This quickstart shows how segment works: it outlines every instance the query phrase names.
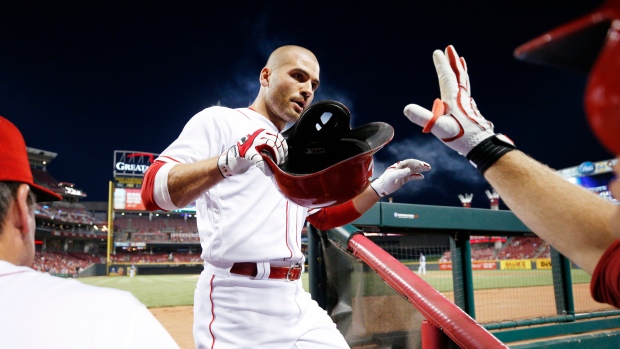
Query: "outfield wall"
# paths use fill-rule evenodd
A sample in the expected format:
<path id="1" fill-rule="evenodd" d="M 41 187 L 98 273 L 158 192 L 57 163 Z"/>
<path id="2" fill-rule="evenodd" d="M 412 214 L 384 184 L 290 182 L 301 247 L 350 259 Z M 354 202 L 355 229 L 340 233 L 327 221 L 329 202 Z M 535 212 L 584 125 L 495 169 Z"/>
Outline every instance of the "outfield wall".
<path id="1" fill-rule="evenodd" d="M 145 263 L 143 264 L 134 264 L 136 268 L 136 275 L 162 275 L 185 274 L 200 274 L 203 270 L 203 264 L 189 263 L 177 263 L 173 264 L 165 263 Z M 128 271 L 132 264 L 133 263 L 116 263 L 108 265 L 100 263 L 92 266 L 80 273 L 79 277 L 98 276 L 128 276 Z"/>

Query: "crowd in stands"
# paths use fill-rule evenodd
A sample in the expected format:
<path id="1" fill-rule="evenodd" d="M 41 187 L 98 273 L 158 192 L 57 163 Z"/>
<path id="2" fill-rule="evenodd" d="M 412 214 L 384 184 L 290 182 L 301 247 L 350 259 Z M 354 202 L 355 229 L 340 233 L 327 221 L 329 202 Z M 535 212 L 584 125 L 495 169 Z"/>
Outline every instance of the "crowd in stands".
<path id="1" fill-rule="evenodd" d="M 196 219 L 180 217 L 176 218 L 151 218 L 148 216 L 120 216 L 114 220 L 114 241 L 121 242 L 129 241 L 130 242 L 154 242 L 199 243 L 200 239 L 197 230 Z"/>
<path id="2" fill-rule="evenodd" d="M 72 197 L 68 196 L 62 201 L 47 203 L 37 203 L 35 213 L 37 218 L 52 220 L 68 223 L 87 224 L 97 224 L 102 225 L 107 223 L 96 219 L 90 211 L 86 210 L 84 206 L 78 202 L 79 198 L 85 196 L 85 194 Z M 65 190 L 61 183 L 57 182 L 50 173 L 44 170 L 35 168 L 31 168 L 35 182 L 65 197 Z"/>
<path id="3" fill-rule="evenodd" d="M 190 263 L 192 262 L 203 263 L 199 253 L 188 254 L 184 253 L 156 253 L 145 252 L 141 253 L 116 253 L 115 255 L 111 255 L 111 261 L 119 263 Z"/>
<path id="4" fill-rule="evenodd" d="M 506 240 L 498 250 L 495 246 L 488 244 L 471 244 L 471 258 L 476 261 L 487 260 L 527 259 L 542 258 L 550 258 L 550 246 L 544 241 L 537 237 L 511 237 Z M 451 262 L 451 251 L 447 250 L 438 261 L 443 262 Z"/>
<path id="5" fill-rule="evenodd" d="M 66 235 L 82 234 L 98 236 L 103 235 L 107 235 L 107 222 L 102 221 L 97 219 L 92 212 L 86 210 L 84 206 L 78 203 L 74 203 L 61 201 L 50 203 L 37 203 L 35 209 L 35 215 L 37 226 L 37 230 L 46 231 L 54 231 L 54 235 Z"/>
<path id="6" fill-rule="evenodd" d="M 499 252 L 497 259 L 520 259 L 543 258 L 550 258 L 550 250 L 548 244 L 539 238 L 535 237 L 515 237 L 502 249 Z"/>
<path id="7" fill-rule="evenodd" d="M 106 263 L 106 257 L 87 253 L 67 252 L 61 252 L 57 251 L 51 252 L 44 252 L 36 251 L 33 269 L 55 275 L 59 275 L 71 277 L 75 277 L 81 272 L 90 266 L 97 263 Z M 199 253 L 152 253 L 148 252 L 136 253 L 126 253 L 117 253 L 110 258 L 112 262 L 123 263 L 203 263 Z"/>
<path id="8" fill-rule="evenodd" d="M 84 206 L 78 203 L 71 203 L 60 201 L 56 202 L 48 203 L 37 203 L 35 212 L 38 217 L 70 223 L 91 224 L 106 224 L 105 222 L 99 221 L 94 217 L 92 213 L 84 208 Z"/>
<path id="9" fill-rule="evenodd" d="M 44 252 L 36 251 L 33 269 L 43 272 L 45 272 L 56 275 L 62 275 L 74 277 L 89 266 L 95 263 L 105 263 L 105 258 L 85 253 L 52 252 Z"/>

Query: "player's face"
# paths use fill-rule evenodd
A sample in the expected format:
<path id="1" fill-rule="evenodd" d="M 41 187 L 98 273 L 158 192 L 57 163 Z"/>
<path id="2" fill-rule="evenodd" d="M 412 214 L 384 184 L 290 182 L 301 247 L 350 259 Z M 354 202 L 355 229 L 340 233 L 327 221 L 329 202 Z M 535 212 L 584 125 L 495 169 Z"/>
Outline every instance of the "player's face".
<path id="1" fill-rule="evenodd" d="M 319 85 L 319 66 L 317 61 L 313 57 L 301 53 L 291 57 L 286 63 L 272 70 L 269 83 L 269 88 L 267 96 L 267 107 L 271 117 L 276 119 L 274 123 L 289 123 L 296 122 L 299 118 L 304 109 L 310 105 L 314 97 L 314 93 Z"/>
<path id="2" fill-rule="evenodd" d="M 610 189 L 612 195 L 616 200 L 620 200 L 620 161 L 614 166 L 614 171 L 616 175 L 616 179 L 611 182 L 609 186 L 609 191 Z M 612 233 L 616 238 L 620 238 L 620 205 L 616 206 L 616 211 L 611 221 L 611 225 Z M 620 155 L 617 157 L 620 159 Z"/>

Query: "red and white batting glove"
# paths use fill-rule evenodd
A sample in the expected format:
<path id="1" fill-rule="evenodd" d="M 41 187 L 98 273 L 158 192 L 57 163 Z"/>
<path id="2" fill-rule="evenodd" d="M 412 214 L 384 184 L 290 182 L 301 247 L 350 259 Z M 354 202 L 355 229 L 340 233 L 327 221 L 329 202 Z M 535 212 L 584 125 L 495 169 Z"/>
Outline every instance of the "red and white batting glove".
<path id="1" fill-rule="evenodd" d="M 288 152 L 288 146 L 281 134 L 264 130 L 266 129 L 260 129 L 242 138 L 233 146 L 221 155 L 218 160 L 218 166 L 221 173 L 224 177 L 228 177 L 244 173 L 253 165 L 259 168 L 265 175 L 270 176 L 272 175 L 270 168 L 265 164 L 260 152 L 268 152 L 276 164 L 280 165 L 284 162 Z"/>
<path id="2" fill-rule="evenodd" d="M 471 88 L 466 63 L 463 57 L 458 56 L 453 46 L 448 46 L 444 52 L 437 50 L 433 52 L 433 59 L 439 79 L 441 98 L 435 100 L 431 111 L 415 104 L 410 104 L 405 107 L 404 114 L 414 123 L 423 127 L 424 134 L 430 132 L 451 148 L 467 158 L 482 172 L 503 155 L 514 148 L 514 143 L 507 137 L 501 134 L 495 134 L 493 123 L 487 120 L 481 115 L 471 94 Z M 472 152 L 476 147 L 477 151 Z"/>
<path id="3" fill-rule="evenodd" d="M 420 172 L 430 171 L 431 167 L 428 163 L 414 159 L 408 159 L 396 163 L 386 169 L 386 171 L 378 178 L 371 183 L 371 186 L 375 191 L 379 197 L 383 197 L 394 192 L 407 182 L 411 180 L 419 180 L 425 178 Z"/>

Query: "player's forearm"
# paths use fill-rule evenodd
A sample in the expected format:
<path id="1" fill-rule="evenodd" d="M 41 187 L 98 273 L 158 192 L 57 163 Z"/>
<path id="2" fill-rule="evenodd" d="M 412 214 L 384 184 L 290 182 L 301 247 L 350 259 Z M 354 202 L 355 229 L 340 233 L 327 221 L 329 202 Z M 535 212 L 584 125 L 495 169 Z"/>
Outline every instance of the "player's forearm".
<path id="1" fill-rule="evenodd" d="M 363 214 L 369 209 L 376 203 L 378 202 L 380 198 L 377 193 L 373 190 L 371 186 L 368 186 L 364 191 L 353 199 L 353 203 L 356 210 L 361 214 Z"/>
<path id="2" fill-rule="evenodd" d="M 583 188 L 566 181 L 546 166 L 518 151 L 514 151 L 505 155 L 485 172 L 485 177 L 519 219 L 540 237 L 591 274 L 603 252 L 614 241 L 608 226 L 615 209 L 614 205 Z"/>
<path id="3" fill-rule="evenodd" d="M 321 230 L 326 230 L 341 226 L 352 222 L 358 218 L 378 201 L 379 197 L 373 189 L 369 185 L 361 194 L 351 200 L 339 205 L 324 208 L 313 214 L 307 217 L 307 219 L 312 225 Z"/>
<path id="4" fill-rule="evenodd" d="M 190 164 L 178 164 L 170 169 L 167 182 L 169 194 L 174 204 L 178 207 L 184 207 L 195 201 L 200 195 L 214 186 L 224 179 L 219 170 L 217 164 L 218 157 L 209 159 Z"/>

